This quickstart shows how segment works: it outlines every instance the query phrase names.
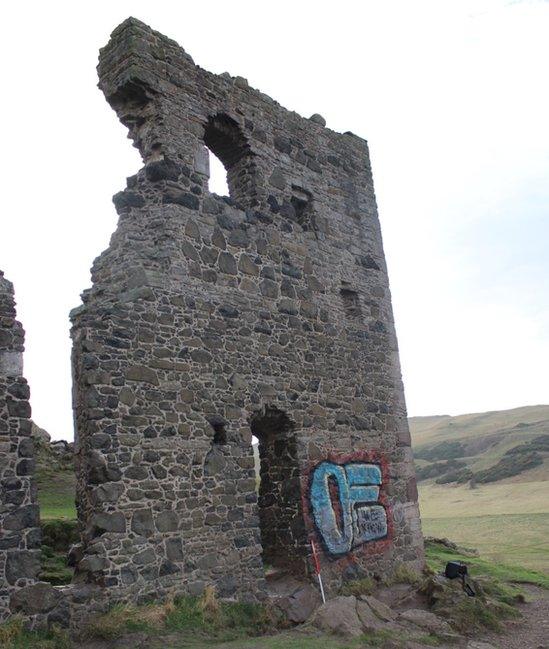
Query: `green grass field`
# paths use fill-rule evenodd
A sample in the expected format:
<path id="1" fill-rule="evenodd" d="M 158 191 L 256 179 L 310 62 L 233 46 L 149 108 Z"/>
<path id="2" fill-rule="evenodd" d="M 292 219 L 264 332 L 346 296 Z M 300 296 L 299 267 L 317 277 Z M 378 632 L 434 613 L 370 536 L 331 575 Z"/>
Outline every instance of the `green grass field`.
<path id="1" fill-rule="evenodd" d="M 549 481 L 542 482 L 491 484 L 472 489 L 466 485 L 453 486 L 430 484 L 420 484 L 419 489 L 423 531 L 425 535 L 448 538 L 459 544 L 478 549 L 485 558 L 499 562 L 520 565 L 549 574 Z"/>
<path id="2" fill-rule="evenodd" d="M 422 518 L 424 535 L 440 538 L 448 538 L 461 545 L 478 549 L 483 557 L 492 561 L 523 566 L 549 575 L 549 514 L 545 513 L 536 514 L 513 514 L 509 515 L 436 518 Z"/>
<path id="3" fill-rule="evenodd" d="M 76 519 L 75 494 L 75 479 L 72 472 L 47 473 L 40 471 L 38 477 L 38 496 L 40 507 L 40 515 L 42 520 L 65 519 Z"/>
<path id="4" fill-rule="evenodd" d="M 549 480 L 545 481 L 492 483 L 485 485 L 480 485 L 473 489 L 468 485 L 440 485 L 429 483 L 419 483 L 420 506 L 422 515 L 425 519 L 440 518 L 505 515 L 516 514 L 526 514 L 549 513 Z"/>

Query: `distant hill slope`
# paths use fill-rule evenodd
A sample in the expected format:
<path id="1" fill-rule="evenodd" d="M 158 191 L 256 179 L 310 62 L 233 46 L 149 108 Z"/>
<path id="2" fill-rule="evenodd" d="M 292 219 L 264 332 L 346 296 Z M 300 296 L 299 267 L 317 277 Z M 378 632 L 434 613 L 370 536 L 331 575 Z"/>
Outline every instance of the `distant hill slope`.
<path id="1" fill-rule="evenodd" d="M 528 482 L 549 481 L 549 405 L 523 407 L 504 411 L 469 414 L 452 417 L 447 415 L 409 418 L 418 478 L 420 482 L 429 481 L 439 484 L 484 484 L 496 482 Z"/>

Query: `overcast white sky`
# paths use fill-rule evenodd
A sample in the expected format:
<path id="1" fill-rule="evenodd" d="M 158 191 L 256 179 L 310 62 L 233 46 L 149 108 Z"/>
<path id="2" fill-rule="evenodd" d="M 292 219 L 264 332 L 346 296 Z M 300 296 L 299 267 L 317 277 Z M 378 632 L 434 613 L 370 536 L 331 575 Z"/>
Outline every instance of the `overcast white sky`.
<path id="1" fill-rule="evenodd" d="M 69 310 L 80 303 L 79 293 L 90 284 L 89 269 L 94 258 L 106 247 L 117 221 L 110 197 L 125 186 L 125 178 L 142 166 L 138 154 L 98 89 L 95 68 L 98 50 L 118 23 L 131 14 L 178 41 L 203 68 L 248 77 L 250 84 L 306 117 L 319 111 L 335 131 L 353 131 L 369 141 L 394 303 L 409 414 L 456 414 L 549 402 L 549 297 L 547 287 L 549 218 L 549 82 L 549 3 L 542 0 L 403 0 L 267 2 L 212 0 L 205 2 L 164 1 L 68 2 L 63 1 L 2 3 L 1 26 L 3 156 L 0 160 L 3 189 L 0 234 L 0 267 L 15 284 L 19 315 L 27 332 L 25 372 L 31 385 L 34 420 L 57 438 L 72 438 Z"/>

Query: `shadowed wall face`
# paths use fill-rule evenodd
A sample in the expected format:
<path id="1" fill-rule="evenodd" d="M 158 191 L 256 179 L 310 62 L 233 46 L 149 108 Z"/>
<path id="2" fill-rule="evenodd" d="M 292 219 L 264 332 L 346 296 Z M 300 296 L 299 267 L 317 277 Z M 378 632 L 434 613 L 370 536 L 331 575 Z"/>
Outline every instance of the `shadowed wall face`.
<path id="1" fill-rule="evenodd" d="M 335 588 L 349 573 L 385 574 L 397 561 L 422 566 L 423 558 L 415 481 L 388 283 L 366 142 L 354 135 L 333 133 L 318 114 L 308 120 L 288 111 L 239 77 L 217 76 L 199 68 L 177 44 L 132 18 L 117 27 L 99 59 L 100 87 L 141 152 L 145 165 L 113 199 L 120 218 L 108 249 L 93 263 L 92 285 L 72 315 L 74 403 L 77 426 L 78 510 L 83 536 L 77 558 L 76 577 L 134 598 L 176 590 L 197 594 L 213 582 L 222 596 L 261 599 L 265 586 L 263 562 L 302 576 L 310 570 L 309 540 L 312 535 L 321 545 L 327 588 Z M 227 168 L 230 198 L 209 194 L 207 146 Z M 347 542 L 332 553 L 322 521 L 332 521 Z M 258 436 L 262 483 L 257 497 L 251 434 Z M 324 462 L 330 464 L 323 491 L 311 487 Z"/>
<path id="2" fill-rule="evenodd" d="M 306 575 L 304 558 L 308 551 L 308 542 L 302 510 L 300 470 L 297 439 L 293 423 L 282 410 L 268 406 L 264 412 L 256 413 L 251 419 L 251 431 L 258 440 L 258 449 L 260 461 L 260 479 L 258 504 L 259 510 L 262 552 L 263 563 L 302 576 Z"/>

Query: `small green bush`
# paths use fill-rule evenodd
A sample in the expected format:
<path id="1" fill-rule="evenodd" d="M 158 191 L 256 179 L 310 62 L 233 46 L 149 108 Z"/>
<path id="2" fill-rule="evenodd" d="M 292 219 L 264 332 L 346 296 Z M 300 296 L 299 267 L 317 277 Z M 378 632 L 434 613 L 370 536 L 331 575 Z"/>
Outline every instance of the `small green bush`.
<path id="1" fill-rule="evenodd" d="M 465 457 L 465 450 L 462 444 L 459 442 L 444 441 L 433 446 L 425 447 L 421 448 L 414 452 L 416 459 L 433 460 L 448 460 Z"/>
<path id="2" fill-rule="evenodd" d="M 449 460 L 445 462 L 437 462 L 421 467 L 416 467 L 416 476 L 418 481 L 425 480 L 442 476 L 450 472 L 455 472 L 464 468 L 466 464 L 462 461 L 456 460 Z"/>
<path id="3" fill-rule="evenodd" d="M 42 538 L 42 544 L 50 547 L 57 552 L 68 552 L 70 546 L 77 542 L 79 537 L 78 532 L 77 522 L 73 520 L 63 519 L 53 519 L 41 522 Z"/>

